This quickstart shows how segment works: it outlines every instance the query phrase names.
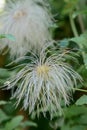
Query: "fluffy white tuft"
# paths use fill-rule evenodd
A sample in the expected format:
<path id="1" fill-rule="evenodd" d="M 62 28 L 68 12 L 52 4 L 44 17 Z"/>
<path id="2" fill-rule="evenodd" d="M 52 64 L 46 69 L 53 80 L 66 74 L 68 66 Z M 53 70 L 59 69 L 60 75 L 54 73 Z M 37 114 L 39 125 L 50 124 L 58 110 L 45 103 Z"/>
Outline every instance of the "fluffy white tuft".
<path id="1" fill-rule="evenodd" d="M 5 8 L 4 13 L 1 17 L 0 19 L 0 23 L 2 26 L 0 32 L 3 34 L 12 34 L 16 39 L 16 41 L 15 42 L 8 40 L 7 39 L 2 41 L 2 44 L 7 44 L 10 49 L 11 55 L 12 56 L 14 57 L 16 54 L 17 58 L 19 56 L 25 55 L 29 50 L 38 51 L 42 48 L 44 44 L 51 40 L 51 34 L 49 32 L 49 28 L 52 23 L 52 18 L 45 4 L 44 0 L 19 0 L 15 2 L 10 1 Z"/>
<path id="2" fill-rule="evenodd" d="M 54 54 L 47 57 L 47 55 L 45 51 L 43 51 L 39 54 L 41 55 L 38 57 L 35 55 L 31 56 L 26 56 L 18 59 L 17 62 L 23 59 L 26 60 L 27 60 L 27 63 L 24 63 L 18 66 L 23 66 L 23 67 L 13 78 L 10 82 L 9 87 L 8 85 L 7 89 L 12 89 L 13 91 L 12 98 L 16 98 L 17 100 L 17 105 L 19 104 L 22 99 L 23 101 L 23 107 L 26 111 L 27 108 L 29 108 L 29 114 L 33 113 L 34 111 L 39 116 L 41 110 L 45 117 L 46 112 L 49 112 L 51 118 L 53 118 L 53 116 L 56 112 L 60 111 L 61 113 L 61 102 L 63 99 L 65 104 L 69 104 L 69 101 L 71 97 L 71 93 L 73 89 L 77 84 L 77 80 L 81 80 L 81 78 L 78 73 L 74 71 L 71 67 L 62 61 L 63 59 L 62 54 L 58 55 Z M 28 61 L 29 60 L 29 63 Z"/>

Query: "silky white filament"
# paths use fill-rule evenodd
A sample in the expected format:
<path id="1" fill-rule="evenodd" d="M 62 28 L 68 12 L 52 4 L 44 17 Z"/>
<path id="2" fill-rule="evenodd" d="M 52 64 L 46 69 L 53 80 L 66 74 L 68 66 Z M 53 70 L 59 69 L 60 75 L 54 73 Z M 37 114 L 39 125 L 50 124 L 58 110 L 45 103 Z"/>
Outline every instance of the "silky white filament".
<path id="1" fill-rule="evenodd" d="M 29 51 L 31 50 L 36 51 L 40 51 L 44 44 L 51 40 L 51 35 L 49 31 L 49 29 L 52 23 L 52 17 L 49 12 L 51 12 L 47 8 L 45 3 L 44 0 L 19 0 L 15 2 L 10 1 L 5 8 L 3 13 L 0 19 L 0 23 L 2 26 L 0 30 L 0 33 L 3 34 L 12 34 L 16 39 L 16 41 L 12 41 L 5 39 L 4 40 L 0 42 L 3 47 L 2 43 L 3 44 L 7 44 L 10 49 L 11 56 L 14 57 L 15 55 L 18 57 L 24 55 Z"/>

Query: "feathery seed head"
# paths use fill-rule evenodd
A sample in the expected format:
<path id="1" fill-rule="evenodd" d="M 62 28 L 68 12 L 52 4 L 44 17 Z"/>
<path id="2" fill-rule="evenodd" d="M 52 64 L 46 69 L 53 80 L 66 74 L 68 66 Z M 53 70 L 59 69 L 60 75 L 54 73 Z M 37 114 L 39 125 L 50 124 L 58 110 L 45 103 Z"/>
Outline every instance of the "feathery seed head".
<path id="1" fill-rule="evenodd" d="M 39 117 L 40 113 L 40 109 L 44 115 L 45 117 L 45 112 L 49 112 L 50 115 L 52 119 L 54 114 L 55 113 L 59 111 L 61 112 L 61 101 L 64 100 L 65 104 L 69 104 L 69 102 L 71 95 L 72 90 L 77 84 L 77 80 L 81 80 L 81 78 L 78 73 L 74 71 L 71 67 L 62 61 L 62 54 L 58 55 L 51 55 L 47 57 L 46 54 L 48 54 L 44 51 L 42 52 L 38 58 L 36 55 L 31 56 L 26 56 L 22 58 L 19 58 L 19 62 L 21 59 L 25 59 L 28 60 L 29 58 L 29 63 L 21 64 L 21 67 L 23 64 L 23 68 L 17 73 L 17 75 L 10 80 L 10 84 L 7 89 L 12 89 L 13 91 L 12 98 L 16 98 L 17 100 L 17 105 L 19 104 L 22 99 L 23 101 L 23 107 L 26 111 L 27 107 L 29 110 L 29 114 L 32 113 L 36 112 L 36 113 Z M 30 61 L 31 58 L 31 63 Z M 19 87 L 16 87 L 17 86 Z"/>
<path id="2" fill-rule="evenodd" d="M 16 54 L 17 58 L 19 56 L 25 55 L 29 50 L 33 49 L 33 51 L 40 51 L 44 44 L 51 40 L 51 35 L 49 31 L 49 28 L 52 23 L 53 25 L 52 18 L 52 17 L 49 10 L 44 3 L 46 3 L 42 0 L 41 2 L 38 0 L 23 0 L 21 1 L 19 0 L 15 2 L 9 2 L 4 10 L 4 12 L 1 17 L 0 20 L 0 24 L 2 24 L 2 27 L 0 31 L 3 34 L 12 34 L 16 39 L 16 41 L 15 42 L 7 40 L 8 39 L 1 41 L 3 42 L 2 44 L 6 43 L 10 49 L 11 55 L 13 58 Z M 39 1 L 42 5 L 38 4 Z"/>

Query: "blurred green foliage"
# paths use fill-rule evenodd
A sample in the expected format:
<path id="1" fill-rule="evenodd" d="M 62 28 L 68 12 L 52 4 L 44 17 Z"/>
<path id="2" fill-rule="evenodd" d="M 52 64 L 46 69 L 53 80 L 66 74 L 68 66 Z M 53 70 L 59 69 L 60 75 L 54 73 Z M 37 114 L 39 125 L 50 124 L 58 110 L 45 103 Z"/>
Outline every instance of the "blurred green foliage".
<path id="1" fill-rule="evenodd" d="M 28 120 L 29 119 L 24 120 L 24 116 L 22 115 L 17 115 L 11 114 L 15 111 L 14 108 L 12 109 L 12 106 L 10 110 L 12 111 L 9 111 L 7 113 L 7 107 L 9 107 L 8 110 L 10 107 L 10 105 L 13 105 L 9 102 L 4 101 L 0 101 L 0 106 L 3 108 L 0 108 L 0 130 L 22 130 L 26 128 L 28 128 L 32 126 L 33 127 L 37 127 L 37 124 L 33 122 Z M 6 112 L 5 110 L 6 108 Z M 10 114 L 8 113 L 10 112 Z"/>

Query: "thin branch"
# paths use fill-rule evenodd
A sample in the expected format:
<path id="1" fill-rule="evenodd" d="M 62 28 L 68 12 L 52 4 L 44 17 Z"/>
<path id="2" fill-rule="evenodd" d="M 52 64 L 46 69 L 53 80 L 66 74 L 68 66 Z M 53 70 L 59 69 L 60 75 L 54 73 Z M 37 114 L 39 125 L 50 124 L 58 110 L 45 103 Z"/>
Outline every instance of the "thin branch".
<path id="1" fill-rule="evenodd" d="M 69 17 L 72 30 L 75 37 L 78 37 L 79 35 L 77 31 L 75 23 L 73 17 L 72 19 L 72 14 L 69 14 Z"/>
<path id="2" fill-rule="evenodd" d="M 72 89 L 76 91 L 87 92 L 87 90 L 77 88 L 74 88 Z"/>

